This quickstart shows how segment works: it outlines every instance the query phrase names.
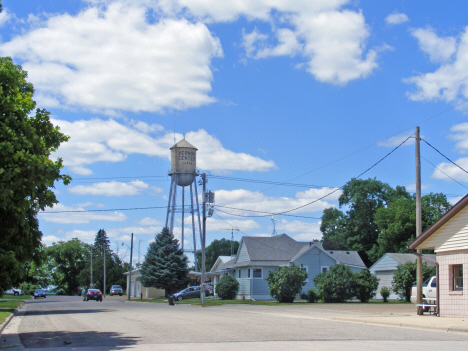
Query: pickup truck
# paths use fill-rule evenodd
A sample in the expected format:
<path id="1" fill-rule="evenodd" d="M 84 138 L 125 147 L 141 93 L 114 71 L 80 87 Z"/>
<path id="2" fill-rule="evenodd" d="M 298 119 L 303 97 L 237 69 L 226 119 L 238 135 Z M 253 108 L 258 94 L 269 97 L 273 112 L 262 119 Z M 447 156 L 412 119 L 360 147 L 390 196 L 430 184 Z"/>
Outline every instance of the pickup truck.
<path id="1" fill-rule="evenodd" d="M 436 291 L 437 283 L 436 276 L 435 276 L 428 278 L 423 284 L 423 302 L 430 303 L 435 303 L 437 299 Z M 418 286 L 414 285 L 411 290 L 411 303 L 415 304 L 416 303 L 417 295 L 417 287 Z"/>

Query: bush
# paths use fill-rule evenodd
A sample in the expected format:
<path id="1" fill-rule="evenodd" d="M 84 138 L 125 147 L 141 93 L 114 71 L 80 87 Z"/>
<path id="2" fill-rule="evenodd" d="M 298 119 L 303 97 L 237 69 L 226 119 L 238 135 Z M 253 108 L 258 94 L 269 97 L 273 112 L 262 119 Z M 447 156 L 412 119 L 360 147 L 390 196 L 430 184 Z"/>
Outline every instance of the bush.
<path id="1" fill-rule="evenodd" d="M 399 295 L 401 299 L 404 299 L 408 302 L 410 302 L 411 294 L 411 289 L 413 285 L 416 285 L 416 262 L 408 262 L 403 265 L 398 265 L 397 270 L 395 271 L 392 283 L 392 288 L 395 293 Z M 432 276 L 436 275 L 436 267 L 428 267 L 424 261 L 423 263 L 422 271 L 423 275 L 423 281 L 424 281 Z"/>
<path id="2" fill-rule="evenodd" d="M 313 281 L 317 289 L 319 298 L 323 301 L 328 303 L 331 302 L 343 302 L 355 296 L 354 281 L 354 276 L 350 268 L 342 264 L 337 264 L 329 268 L 328 271 L 320 273 L 314 277 Z"/>
<path id="3" fill-rule="evenodd" d="M 380 293 L 383 299 L 383 302 L 388 302 L 388 298 L 390 294 L 390 288 L 389 288 L 385 286 L 384 286 L 380 289 Z"/>
<path id="4" fill-rule="evenodd" d="M 361 271 L 353 274 L 353 278 L 354 282 L 353 283 L 356 296 L 361 302 L 368 302 L 375 294 L 379 283 L 379 279 L 373 275 L 366 269 Z"/>
<path id="5" fill-rule="evenodd" d="M 308 294 L 304 292 L 301 292 L 300 297 L 302 300 L 307 300 L 308 302 Z"/>
<path id="6" fill-rule="evenodd" d="M 296 295 L 300 293 L 309 274 L 294 263 L 289 266 L 279 267 L 274 271 L 270 271 L 266 279 L 268 283 L 271 296 L 279 302 L 286 302 L 290 303 L 294 301 Z"/>
<path id="7" fill-rule="evenodd" d="M 311 288 L 310 288 L 307 294 L 307 301 L 310 303 L 314 303 L 318 301 L 319 297 L 317 290 L 313 287 Z"/>
<path id="8" fill-rule="evenodd" d="M 219 297 L 224 300 L 230 300 L 235 299 L 239 289 L 239 283 L 234 277 L 227 275 L 223 277 L 222 277 L 216 285 L 215 290 Z"/>

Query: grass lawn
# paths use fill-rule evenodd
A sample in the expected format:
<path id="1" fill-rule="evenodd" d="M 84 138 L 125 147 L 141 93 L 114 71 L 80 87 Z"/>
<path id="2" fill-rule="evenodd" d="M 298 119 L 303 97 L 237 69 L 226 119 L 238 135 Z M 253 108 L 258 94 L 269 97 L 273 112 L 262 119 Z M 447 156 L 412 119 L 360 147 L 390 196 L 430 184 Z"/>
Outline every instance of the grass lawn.
<path id="1" fill-rule="evenodd" d="M 16 310 L 14 309 L 3 309 L 1 310 L 0 311 L 0 324 L 3 323 L 6 318 Z"/>
<path id="2" fill-rule="evenodd" d="M 0 300 L 17 300 L 21 301 L 28 300 L 32 298 L 32 296 L 28 295 L 21 295 L 17 296 L 5 294 L 1 297 L 0 296 Z"/>
<path id="3" fill-rule="evenodd" d="M 19 307 L 22 303 L 24 301 L 20 300 L 0 300 L 0 309 L 9 308 L 15 308 Z"/>
<path id="4" fill-rule="evenodd" d="M 203 307 L 216 306 L 230 304 L 264 305 L 270 306 L 283 305 L 293 305 L 310 304 L 304 300 L 297 300 L 292 303 L 280 303 L 274 300 L 263 301 L 243 300 L 219 300 L 212 298 L 206 298 L 206 304 L 201 304 L 199 298 L 193 298 L 180 301 L 174 301 L 175 304 L 188 304 L 199 305 Z M 160 298 L 158 299 L 140 299 L 130 300 L 133 302 L 167 303 L 168 303 L 168 298 Z M 386 304 L 410 304 L 405 301 L 399 301 L 392 300 L 385 303 Z M 378 300 L 370 300 L 367 304 L 384 304 L 384 301 Z M 357 300 L 353 300 L 341 304 L 365 304 Z M 328 304 L 321 302 L 316 303 L 326 305 Z M 339 304 L 341 303 L 328 303 L 331 304 Z"/>

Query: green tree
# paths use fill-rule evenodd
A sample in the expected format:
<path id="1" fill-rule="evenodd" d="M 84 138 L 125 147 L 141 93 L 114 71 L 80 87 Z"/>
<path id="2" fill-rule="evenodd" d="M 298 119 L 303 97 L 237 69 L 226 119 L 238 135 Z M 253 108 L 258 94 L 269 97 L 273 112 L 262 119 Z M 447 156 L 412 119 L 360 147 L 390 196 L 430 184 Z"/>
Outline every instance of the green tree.
<path id="1" fill-rule="evenodd" d="M 407 302 L 410 302 L 411 296 L 411 290 L 412 286 L 416 284 L 416 262 L 408 262 L 402 265 L 398 265 L 393 277 L 392 286 L 393 291 L 400 296 L 401 299 L 405 299 Z M 436 268 L 427 266 L 428 265 L 423 261 L 423 281 L 435 275 L 436 275 Z"/>
<path id="2" fill-rule="evenodd" d="M 358 272 L 354 273 L 353 280 L 355 293 L 357 298 L 362 302 L 367 302 L 374 297 L 379 284 L 379 279 L 375 276 L 368 271 L 370 270 L 365 269 Z"/>
<path id="3" fill-rule="evenodd" d="M 327 303 L 334 302 L 343 302 L 355 296 L 354 276 L 350 268 L 342 264 L 337 264 L 332 266 L 326 272 L 322 272 L 315 276 L 313 280 L 319 296 L 322 301 Z"/>
<path id="4" fill-rule="evenodd" d="M 189 283 L 191 278 L 187 277 L 188 271 L 187 262 L 187 258 L 179 247 L 179 243 L 166 226 L 156 237 L 155 242 L 151 243 L 149 247 L 144 261 L 141 267 L 141 282 L 144 286 L 165 289 L 166 294 L 169 295 L 177 290 L 186 287 Z"/>
<path id="5" fill-rule="evenodd" d="M 239 289 L 239 283 L 234 277 L 227 275 L 222 277 L 216 285 L 215 290 L 216 288 L 216 294 L 223 300 L 230 300 L 235 299 Z"/>
<path id="6" fill-rule="evenodd" d="M 343 212 L 338 209 L 334 208 L 329 208 L 324 210 L 321 221 L 320 231 L 322 232 L 322 240 L 323 247 L 327 250 L 346 250 L 347 248 L 346 240 L 347 236 L 346 225 L 346 218 Z"/>
<path id="7" fill-rule="evenodd" d="M 73 240 L 55 242 L 46 250 L 48 255 L 53 261 L 54 270 L 53 271 L 53 281 L 59 290 L 68 295 L 75 295 L 78 291 L 80 286 L 84 285 L 80 283 L 79 275 L 88 265 L 90 257 L 90 246 L 76 238 L 71 239 Z"/>
<path id="8" fill-rule="evenodd" d="M 209 245 L 205 248 L 205 267 L 208 272 L 214 264 L 219 256 L 231 256 L 231 240 L 226 239 L 225 237 L 220 240 L 216 239 Z M 198 271 L 201 271 L 201 262 L 202 260 L 201 253 L 197 253 L 197 267 Z M 233 252 L 236 256 L 239 245 L 239 241 L 233 241 Z"/>
<path id="9" fill-rule="evenodd" d="M 279 267 L 275 270 L 269 272 L 266 279 L 269 287 L 270 295 L 279 302 L 293 302 L 297 294 L 301 293 L 303 287 L 308 276 L 307 272 L 293 263 L 289 266 Z"/>
<path id="10" fill-rule="evenodd" d="M 416 206 L 415 195 L 408 197 L 402 197 L 388 204 L 387 208 L 381 208 L 376 211 L 375 220 L 380 232 L 377 245 L 371 255 L 374 262 L 386 253 L 405 253 L 412 252 L 406 248 L 415 238 L 416 230 Z M 444 194 L 438 193 L 431 193 L 421 197 L 421 212 L 423 231 L 427 229 L 452 207 Z"/>
<path id="11" fill-rule="evenodd" d="M 0 292 L 17 284 L 23 275 L 24 264 L 32 260 L 39 264 L 42 233 L 39 229 L 37 213 L 58 202 L 52 190 L 55 182 L 61 180 L 68 185 L 70 176 L 61 174 L 62 159 L 50 160 L 51 152 L 56 151 L 60 144 L 69 139 L 50 123 L 49 112 L 42 109 L 34 110 L 36 105 L 32 98 L 34 91 L 33 84 L 26 82 L 27 74 L 19 65 L 15 65 L 9 57 L 0 57 L 0 221 L 1 225 L 0 234 Z"/>

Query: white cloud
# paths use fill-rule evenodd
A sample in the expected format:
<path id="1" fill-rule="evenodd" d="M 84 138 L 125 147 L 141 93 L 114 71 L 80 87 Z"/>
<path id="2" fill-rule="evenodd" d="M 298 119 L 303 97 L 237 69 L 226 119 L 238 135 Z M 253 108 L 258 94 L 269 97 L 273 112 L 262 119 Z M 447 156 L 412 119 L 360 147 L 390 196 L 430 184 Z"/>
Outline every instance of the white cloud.
<path id="1" fill-rule="evenodd" d="M 131 227 L 119 228 L 114 228 L 106 229 L 106 233 L 108 234 L 109 238 L 111 238 L 123 241 L 129 241 L 131 240 L 129 236 L 132 232 L 134 235 L 134 240 L 137 240 L 136 236 L 141 235 L 151 235 L 155 236 L 162 231 L 162 226 L 152 226 L 144 227 L 135 226 Z"/>
<path id="2" fill-rule="evenodd" d="M 106 221 L 119 222 L 124 221 L 128 218 L 122 213 L 116 212 L 90 212 L 85 210 L 81 207 L 68 207 L 61 204 L 56 204 L 53 208 L 47 209 L 46 213 L 39 212 L 40 219 L 48 222 L 68 224 L 80 224 L 89 223 L 92 221 Z M 82 212 L 62 212 L 64 211 L 84 211 Z"/>
<path id="3" fill-rule="evenodd" d="M 454 205 L 461 200 L 464 196 L 458 196 L 460 197 L 455 197 L 448 200 L 452 206 L 453 205 Z"/>
<path id="4" fill-rule="evenodd" d="M 261 227 L 258 223 L 251 219 L 244 220 L 236 219 L 229 219 L 229 224 L 226 223 L 226 221 L 217 219 L 212 217 L 207 218 L 207 227 L 209 228 L 209 232 L 220 231 L 225 232 L 231 225 L 235 229 L 239 229 L 240 231 L 244 232 L 260 228 Z M 238 231 L 234 230 L 235 236 Z M 221 212 L 220 215 L 225 216 Z M 215 212 L 216 214 L 216 209 Z"/>
<path id="5" fill-rule="evenodd" d="M 216 100 L 208 95 L 213 77 L 210 66 L 213 58 L 222 56 L 222 49 L 219 41 L 202 22 L 192 23 L 182 18 L 177 19 L 163 18 L 154 23 L 149 23 L 145 7 L 129 2 L 113 2 L 106 7 L 92 5 L 76 15 L 62 14 L 49 15 L 39 23 L 36 19 L 33 27 L 10 41 L 0 45 L 0 55 L 12 56 L 23 61 L 23 65 L 36 89 L 35 98 L 42 107 L 78 107 L 111 114 L 119 110 L 160 112 L 169 109 L 186 109 L 211 103 Z"/>
<path id="6" fill-rule="evenodd" d="M 4 8 L 0 14 L 0 27 L 4 26 L 6 23 L 10 21 L 11 17 L 11 16 L 8 10 Z"/>
<path id="7" fill-rule="evenodd" d="M 42 244 L 46 245 L 47 246 L 51 246 L 54 242 L 56 243 L 64 239 L 60 238 L 59 238 L 53 235 L 46 235 L 48 236 L 43 236 L 41 240 Z"/>
<path id="8" fill-rule="evenodd" d="M 395 12 L 386 17 L 385 19 L 386 23 L 392 25 L 396 25 L 404 23 L 409 21 L 409 19 L 407 15 L 403 13 Z"/>
<path id="9" fill-rule="evenodd" d="M 96 236 L 97 231 L 93 230 L 74 230 L 70 231 L 67 231 L 63 236 L 61 240 L 66 241 L 68 241 L 74 238 L 78 238 L 80 240 L 89 244 L 93 244 Z"/>
<path id="10" fill-rule="evenodd" d="M 156 193 L 162 192 L 161 188 L 150 186 L 142 181 L 138 180 L 134 180 L 126 183 L 113 181 L 109 182 L 104 182 L 96 183 L 89 185 L 79 185 L 69 188 L 68 189 L 70 193 L 81 195 L 89 195 L 112 196 L 129 196 L 141 194 L 143 190 L 150 190 Z M 144 192 L 148 195 L 148 191 Z"/>
<path id="11" fill-rule="evenodd" d="M 98 162 L 120 162 L 125 160 L 129 154 L 140 154 L 164 158 L 170 160 L 170 148 L 174 143 L 174 134 L 166 133 L 155 138 L 132 127 L 121 124 L 113 120 L 107 120 L 95 119 L 87 121 L 82 120 L 73 122 L 52 119 L 53 125 L 58 125 L 63 133 L 71 137 L 69 141 L 62 144 L 53 157 L 61 157 L 65 166 L 69 167 L 72 172 L 82 175 L 88 175 L 93 172 L 85 166 Z M 239 170 L 250 171 L 266 171 L 277 168 L 273 161 L 269 161 L 244 153 L 238 153 L 225 149 L 219 140 L 208 134 L 205 130 L 201 129 L 195 132 L 186 133 L 186 139 L 199 150 L 197 154 L 197 164 L 199 168 L 216 172 L 223 172 Z M 184 137 L 180 134 L 175 134 L 178 141 Z"/>
<path id="12" fill-rule="evenodd" d="M 412 184 L 410 184 L 405 187 L 407 191 L 416 191 L 416 184 L 414 183 Z M 432 186 L 432 184 L 421 184 L 421 190 L 423 190 L 430 189 Z"/>
<path id="13" fill-rule="evenodd" d="M 311 223 L 299 221 L 288 221 L 283 219 L 278 223 L 276 225 L 276 229 L 278 233 L 285 233 L 292 237 L 296 240 L 301 241 L 311 241 L 317 239 L 317 240 L 321 239 L 322 235 L 320 228 L 321 222 Z"/>
<path id="14" fill-rule="evenodd" d="M 411 29 L 411 33 L 418 41 L 421 50 L 428 54 L 431 61 L 436 63 L 443 62 L 449 60 L 456 50 L 456 39 L 452 37 L 438 37 L 433 28 L 427 27 L 429 28 L 419 28 Z"/>
<path id="15" fill-rule="evenodd" d="M 408 97 L 413 101 L 438 100 L 442 100 L 448 102 L 457 102 L 468 98 L 468 65 L 468 27 L 465 27 L 465 31 L 461 35 L 455 50 L 456 50 L 451 61 L 441 64 L 441 66 L 433 72 L 411 77 L 403 80 L 406 83 L 416 85 L 417 91 L 407 93 Z M 451 45 L 447 45 L 448 49 L 443 50 L 438 54 L 437 53 L 439 49 L 435 48 L 429 49 L 434 54 L 440 55 L 442 52 L 446 56 L 450 53 Z"/>
<path id="16" fill-rule="evenodd" d="M 163 223 L 153 218 L 147 217 L 146 217 L 136 223 L 139 225 L 146 226 L 148 226 L 154 225 L 161 226 L 163 225 Z"/>
<path id="17" fill-rule="evenodd" d="M 259 33 L 256 28 L 252 33 L 244 34 L 243 43 L 248 57 L 253 57 L 257 59 L 262 58 L 266 58 L 272 56 L 294 56 L 302 50 L 302 44 L 299 43 L 296 35 L 292 30 L 285 28 L 277 30 L 276 35 L 279 44 L 274 47 L 268 47 L 266 42 L 269 36 Z"/>
<path id="18" fill-rule="evenodd" d="M 232 214 L 237 214 L 246 215 L 246 211 L 238 211 L 231 208 L 236 208 L 245 210 L 245 209 L 270 213 L 277 213 L 306 205 L 290 214 L 321 211 L 334 205 L 326 201 L 337 200 L 341 192 L 337 191 L 323 200 L 319 200 L 308 206 L 307 204 L 335 190 L 334 188 L 324 188 L 320 189 L 312 189 L 302 192 L 297 192 L 295 198 L 279 197 L 269 197 L 259 192 L 253 192 L 241 189 L 229 191 L 225 190 L 216 190 L 216 203 L 222 206 L 232 207 L 228 208 L 219 207 L 219 211 L 225 211 Z M 257 213 L 262 216 L 265 213 Z"/>
<path id="19" fill-rule="evenodd" d="M 408 138 L 409 135 L 405 134 L 406 135 L 400 135 L 391 137 L 387 139 L 380 141 L 377 143 L 379 146 L 388 147 L 395 147 L 399 145 Z M 414 145 L 415 138 L 410 138 L 401 146 L 407 146 Z"/>

